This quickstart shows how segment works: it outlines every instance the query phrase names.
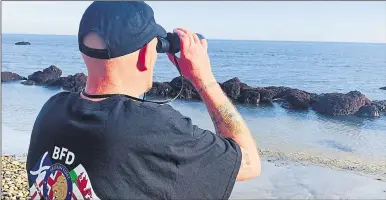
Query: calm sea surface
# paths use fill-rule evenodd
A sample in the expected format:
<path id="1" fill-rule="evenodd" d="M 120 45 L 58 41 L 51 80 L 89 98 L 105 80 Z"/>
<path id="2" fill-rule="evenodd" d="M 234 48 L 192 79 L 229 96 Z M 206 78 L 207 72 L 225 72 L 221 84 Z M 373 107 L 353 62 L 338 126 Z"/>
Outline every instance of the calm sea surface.
<path id="1" fill-rule="evenodd" d="M 224 81 L 237 76 L 244 82 L 253 86 L 268 86 L 272 85 L 293 87 L 316 93 L 331 92 L 348 92 L 352 90 L 359 90 L 373 100 L 386 100 L 386 91 L 378 89 L 382 86 L 386 86 L 386 44 L 334 43 L 290 42 L 238 41 L 211 40 L 209 44 L 209 52 L 213 71 L 218 81 Z M 238 106 L 239 110 L 246 120 L 257 140 L 258 145 L 263 148 L 285 152 L 298 149 L 306 153 L 309 148 L 321 153 L 328 153 L 333 156 L 335 152 L 345 152 L 360 156 L 386 156 L 386 117 L 375 119 L 366 119 L 353 116 L 347 117 L 326 117 L 310 111 L 289 111 L 282 108 L 277 103 L 270 106 L 249 107 L 245 106 Z M 24 76 L 52 65 L 56 65 L 63 70 L 63 76 L 82 72 L 87 72 L 77 48 L 77 36 L 21 35 L 2 34 L 2 71 L 12 71 Z M 2 148 L 3 154 L 26 153 L 28 146 L 30 134 L 34 121 L 41 107 L 49 97 L 61 91 L 35 86 L 25 86 L 18 83 L 7 83 L 2 85 Z M 199 102 L 175 101 L 171 105 L 185 115 L 191 117 L 194 123 L 204 128 L 213 130 L 213 126 L 203 104 Z M 154 76 L 155 81 L 169 81 L 178 75 L 177 71 L 169 62 L 166 55 L 159 55 Z M 15 46 L 14 43 L 22 40 L 31 42 L 31 46 Z"/>

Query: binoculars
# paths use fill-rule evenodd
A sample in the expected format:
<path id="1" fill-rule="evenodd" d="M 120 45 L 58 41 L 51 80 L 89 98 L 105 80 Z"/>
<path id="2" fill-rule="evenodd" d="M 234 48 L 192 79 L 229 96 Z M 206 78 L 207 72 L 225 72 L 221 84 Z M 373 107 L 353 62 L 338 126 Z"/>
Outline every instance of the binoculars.
<path id="1" fill-rule="evenodd" d="M 180 47 L 180 39 L 177 34 L 173 33 L 167 33 L 167 34 L 166 38 L 160 37 L 158 37 L 158 40 L 156 49 L 158 53 L 168 53 L 175 54 L 179 52 L 181 48 Z M 199 39 L 206 39 L 200 34 L 196 33 Z"/>

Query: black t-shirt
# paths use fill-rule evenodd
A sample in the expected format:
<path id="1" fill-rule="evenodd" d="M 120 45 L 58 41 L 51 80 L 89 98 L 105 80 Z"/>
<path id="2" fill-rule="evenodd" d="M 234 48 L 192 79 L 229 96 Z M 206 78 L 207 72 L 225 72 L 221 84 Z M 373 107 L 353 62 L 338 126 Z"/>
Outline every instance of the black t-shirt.
<path id="1" fill-rule="evenodd" d="M 78 93 L 62 92 L 50 98 L 39 113 L 33 128 L 27 160 L 27 170 L 31 199 L 49 198 L 62 199 L 177 199 L 228 199 L 234 186 L 241 162 L 241 153 L 240 148 L 234 141 L 200 128 L 193 124 L 190 118 L 184 116 L 170 106 L 139 102 L 121 95 L 114 96 L 97 102 L 82 99 Z"/>

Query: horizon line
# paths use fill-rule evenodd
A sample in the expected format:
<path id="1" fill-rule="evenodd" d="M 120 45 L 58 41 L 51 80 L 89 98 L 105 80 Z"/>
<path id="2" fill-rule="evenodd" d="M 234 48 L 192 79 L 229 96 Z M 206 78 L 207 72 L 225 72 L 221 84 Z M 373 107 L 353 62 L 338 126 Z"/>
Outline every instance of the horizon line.
<path id="1" fill-rule="evenodd" d="M 370 44 L 386 44 L 386 40 L 385 42 L 365 42 L 361 41 L 357 42 L 353 41 L 321 41 L 301 40 L 271 40 L 267 39 L 263 40 L 255 39 L 231 39 L 209 38 L 205 38 L 208 40 L 215 40 L 219 41 L 223 40 L 234 41 L 252 41 L 271 42 L 306 42 L 325 43 L 351 43 Z M 16 35 L 40 35 L 59 36 L 78 36 L 75 34 L 55 34 L 29 33 L 3 33 L 2 31 L 2 36 L 3 34 Z"/>

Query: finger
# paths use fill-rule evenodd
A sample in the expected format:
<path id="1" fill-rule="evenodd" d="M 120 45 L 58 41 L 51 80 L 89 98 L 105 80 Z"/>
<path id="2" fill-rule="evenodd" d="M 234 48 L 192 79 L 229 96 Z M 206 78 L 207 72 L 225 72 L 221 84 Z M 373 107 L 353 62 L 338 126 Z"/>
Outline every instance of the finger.
<path id="1" fill-rule="evenodd" d="M 206 39 L 201 39 L 200 41 L 205 50 L 209 49 L 208 48 L 208 45 Z"/>
<path id="2" fill-rule="evenodd" d="M 194 40 L 196 44 L 200 44 L 201 43 L 199 38 L 197 34 L 195 33 L 193 33 Z"/>
<path id="3" fill-rule="evenodd" d="M 189 36 L 183 31 L 179 29 L 175 29 L 174 31 L 175 35 L 176 33 L 180 39 L 181 46 L 181 50 L 183 53 L 185 49 L 189 48 L 190 44 L 191 46 L 191 41 Z"/>
<path id="4" fill-rule="evenodd" d="M 191 42 L 189 43 L 192 44 L 196 43 L 196 42 L 194 38 L 194 33 L 188 30 L 183 28 L 179 28 L 179 30 L 183 31 L 185 34 L 189 36 Z"/>

